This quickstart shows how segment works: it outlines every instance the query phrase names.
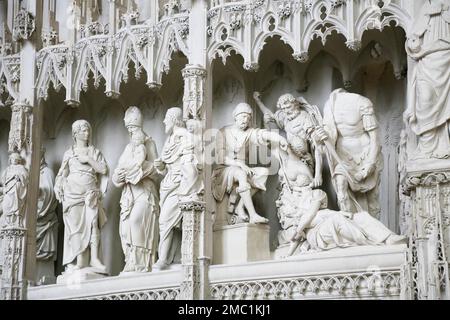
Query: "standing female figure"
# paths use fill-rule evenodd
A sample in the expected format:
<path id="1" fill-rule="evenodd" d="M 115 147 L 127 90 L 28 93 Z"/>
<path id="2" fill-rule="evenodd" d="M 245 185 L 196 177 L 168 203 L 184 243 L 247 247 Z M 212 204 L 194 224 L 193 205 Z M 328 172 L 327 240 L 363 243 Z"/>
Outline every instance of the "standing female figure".
<path id="1" fill-rule="evenodd" d="M 107 220 L 102 204 L 102 198 L 106 191 L 108 168 L 106 161 L 101 152 L 91 144 L 92 128 L 86 120 L 79 120 L 72 123 L 72 133 L 74 144 L 64 155 L 62 164 L 55 181 L 55 191 L 58 201 L 63 204 L 63 219 L 65 228 L 64 237 L 63 265 L 68 265 L 68 269 L 80 269 L 91 266 L 103 274 L 106 268 L 99 259 L 100 235 L 100 230 Z"/>

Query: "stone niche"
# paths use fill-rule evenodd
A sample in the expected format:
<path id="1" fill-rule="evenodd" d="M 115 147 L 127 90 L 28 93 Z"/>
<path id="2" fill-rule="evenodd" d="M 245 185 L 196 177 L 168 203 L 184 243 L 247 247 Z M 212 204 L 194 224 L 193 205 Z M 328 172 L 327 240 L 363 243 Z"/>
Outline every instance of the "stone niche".
<path id="1" fill-rule="evenodd" d="M 212 126 L 217 129 L 233 123 L 232 110 L 240 102 L 247 102 L 252 105 L 254 112 L 253 127 L 264 127 L 261 113 L 253 100 L 253 90 L 262 92 L 262 99 L 267 107 L 275 112 L 277 99 L 284 93 L 292 93 L 295 97 L 302 96 L 311 104 L 317 105 L 322 112 L 325 103 L 332 91 L 338 88 L 345 88 L 350 92 L 359 93 L 369 98 L 374 104 L 381 134 L 380 138 L 384 163 L 384 168 L 381 174 L 380 201 L 381 205 L 381 215 L 380 220 L 394 232 L 399 232 L 398 214 L 398 149 L 402 120 L 402 115 L 406 102 L 406 81 L 404 77 L 406 68 L 406 55 L 404 51 L 405 33 L 399 28 L 388 28 L 381 32 L 372 30 L 365 32 L 360 50 L 356 52 L 346 48 L 345 38 L 340 35 L 334 34 L 329 37 L 325 46 L 317 39 L 312 42 L 309 51 L 309 60 L 305 63 L 298 62 L 293 59 L 291 50 L 277 37 L 268 39 L 259 59 L 259 69 L 255 72 L 250 72 L 243 69 L 243 58 L 235 53 L 228 57 L 225 66 L 219 58 L 213 62 L 213 113 Z M 267 191 L 257 193 L 253 198 L 256 211 L 270 220 L 270 248 L 273 257 L 278 244 L 277 234 L 280 229 L 277 215 L 276 202 L 279 194 L 278 165 L 268 165 L 271 175 L 266 183 Z M 329 207 L 337 210 L 336 198 L 326 159 L 324 158 L 323 176 L 324 180 L 322 188 L 328 195 Z M 259 150 L 260 154 L 268 150 Z"/>
<path id="2" fill-rule="evenodd" d="M 80 105 L 76 107 L 67 106 L 64 102 L 64 92 L 57 93 L 51 90 L 50 97 L 45 105 L 44 132 L 43 145 L 46 149 L 46 159 L 49 167 L 57 174 L 60 167 L 64 153 L 73 143 L 71 128 L 73 121 L 80 119 L 85 119 L 91 124 L 93 133 L 92 142 L 104 155 L 108 164 L 110 174 L 107 193 L 103 202 L 108 220 L 101 232 L 101 256 L 109 274 L 115 276 L 123 270 L 124 260 L 119 234 L 120 202 L 121 190 L 115 187 L 111 181 L 112 172 L 115 168 L 122 152 L 129 140 L 128 133 L 123 122 L 125 111 L 129 106 L 134 105 L 141 109 L 144 119 L 144 131 L 156 141 L 158 152 L 161 152 L 166 136 L 163 121 L 166 112 L 169 107 L 182 106 L 183 86 L 181 71 L 187 62 L 185 56 L 174 56 L 171 62 L 171 72 L 163 77 L 164 84 L 156 94 L 145 85 L 146 79 L 134 79 L 134 67 L 130 66 L 128 83 L 123 83 L 120 90 L 121 94 L 118 99 L 110 99 L 105 96 L 103 84 L 96 90 L 91 81 L 88 91 L 81 93 Z M 64 231 L 62 217 L 62 207 L 59 203 L 58 208 L 59 227 L 58 244 L 58 258 L 56 264 L 56 272 L 58 276 L 63 270 L 62 262 Z"/>

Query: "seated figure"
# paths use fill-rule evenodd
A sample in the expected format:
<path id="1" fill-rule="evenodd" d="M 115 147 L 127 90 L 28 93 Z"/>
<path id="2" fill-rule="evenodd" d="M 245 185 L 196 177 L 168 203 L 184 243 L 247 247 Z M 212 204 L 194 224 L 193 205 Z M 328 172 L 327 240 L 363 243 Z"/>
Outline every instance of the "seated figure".
<path id="1" fill-rule="evenodd" d="M 252 109 L 247 103 L 240 103 L 234 110 L 233 115 L 235 120 L 235 124 L 221 129 L 216 139 L 219 166 L 213 171 L 213 193 L 214 197 L 219 203 L 223 201 L 227 193 L 230 204 L 228 207 L 228 213 L 234 213 L 234 218 L 230 222 L 268 223 L 267 219 L 262 217 L 256 213 L 253 203 L 252 198 L 255 193 L 260 190 L 265 190 L 266 181 L 269 173 L 267 168 L 255 167 L 250 168 L 248 165 L 248 152 L 251 145 L 262 145 L 270 143 L 274 143 L 286 147 L 287 143 L 285 139 L 277 134 L 263 129 L 250 128 L 250 122 L 252 118 Z M 235 207 L 234 205 L 239 195 L 240 200 Z"/>

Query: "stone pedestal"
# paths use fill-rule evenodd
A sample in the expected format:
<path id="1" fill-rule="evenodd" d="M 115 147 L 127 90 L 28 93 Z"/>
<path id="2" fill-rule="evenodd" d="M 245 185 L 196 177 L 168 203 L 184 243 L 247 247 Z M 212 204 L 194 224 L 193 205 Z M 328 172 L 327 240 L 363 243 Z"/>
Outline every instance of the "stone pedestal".
<path id="1" fill-rule="evenodd" d="M 271 259 L 270 252 L 270 244 L 269 239 L 270 229 L 269 225 L 261 224 L 247 224 L 242 224 L 216 227 L 214 230 L 213 241 L 214 250 L 213 251 L 213 264 L 237 264 Z"/>
<path id="2" fill-rule="evenodd" d="M 70 286 L 71 285 L 77 285 L 83 282 L 104 278 L 106 277 L 106 275 L 98 272 L 96 268 L 87 267 L 89 268 L 84 268 L 80 270 L 66 271 L 61 275 L 57 277 L 56 284 L 62 284 Z"/>
<path id="3" fill-rule="evenodd" d="M 290 247 L 290 243 L 286 244 L 284 244 L 277 247 L 273 253 L 272 256 L 273 259 L 277 260 L 281 260 L 286 258 L 289 252 Z M 296 250 L 294 251 L 293 256 L 297 255 L 301 253 L 301 246 L 302 245 L 298 246 Z"/>
<path id="4" fill-rule="evenodd" d="M 35 285 L 46 285 L 55 284 L 56 282 L 56 277 L 53 275 L 55 274 L 54 267 L 55 263 L 53 260 L 49 260 L 39 261 L 39 259 L 36 263 L 36 281 Z"/>

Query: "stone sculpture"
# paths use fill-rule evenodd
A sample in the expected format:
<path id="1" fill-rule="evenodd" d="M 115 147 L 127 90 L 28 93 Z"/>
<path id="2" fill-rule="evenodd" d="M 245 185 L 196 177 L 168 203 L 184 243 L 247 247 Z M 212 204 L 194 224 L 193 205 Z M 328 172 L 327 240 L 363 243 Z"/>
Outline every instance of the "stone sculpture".
<path id="1" fill-rule="evenodd" d="M 23 221 L 28 182 L 28 171 L 24 166 L 22 157 L 18 153 L 14 152 L 9 155 L 9 165 L 3 173 L 1 179 L 3 187 L 3 200 L 2 204 L 3 214 L 3 226 L 8 225 L 23 227 Z"/>
<path id="2" fill-rule="evenodd" d="M 64 155 L 61 167 L 57 175 L 55 183 L 55 192 L 57 200 L 63 204 L 63 217 L 65 229 L 64 240 L 63 265 L 66 265 L 66 271 L 69 272 L 89 267 L 96 273 L 105 273 L 106 269 L 100 259 L 99 253 L 100 247 L 100 230 L 106 222 L 107 218 L 102 205 L 102 199 L 106 191 L 108 175 L 108 165 L 101 152 L 91 144 L 92 128 L 86 120 L 78 120 L 72 124 L 72 133 L 74 144 Z"/>
<path id="3" fill-rule="evenodd" d="M 165 176 L 160 186 L 160 203 L 161 211 L 159 223 L 160 238 L 159 249 L 159 258 L 153 269 L 162 270 L 168 268 L 171 264 L 180 262 L 182 212 L 179 207 L 180 199 L 188 197 L 198 197 L 203 191 L 203 186 L 200 175 L 198 171 L 198 159 L 196 159 L 192 130 L 188 131 L 185 127 L 182 120 L 183 112 L 181 108 L 174 107 L 168 110 L 164 121 L 166 128 L 166 132 L 169 136 L 166 141 L 160 158 L 155 161 L 155 166 L 160 173 Z"/>
<path id="4" fill-rule="evenodd" d="M 49 278 L 54 278 L 54 266 L 53 264 L 57 257 L 57 243 L 58 221 L 56 213 L 57 202 L 54 191 L 54 183 L 55 177 L 54 173 L 47 165 L 45 158 L 45 149 L 41 149 L 40 177 L 39 184 L 39 194 L 37 211 L 36 232 L 36 258 L 38 262 L 38 270 L 41 265 L 48 265 L 48 269 L 43 267 L 41 272 L 39 272 L 38 284 L 42 284 L 47 282 Z"/>
<path id="5" fill-rule="evenodd" d="M 322 154 L 320 148 L 311 137 L 315 128 L 312 106 L 303 98 L 296 99 L 292 94 L 285 94 L 280 97 L 277 104 L 277 110 L 274 114 L 264 105 L 260 98 L 260 93 L 255 91 L 254 97 L 261 111 L 263 112 L 265 125 L 267 126 L 274 121 L 278 128 L 286 131 L 286 137 L 293 155 L 302 159 L 313 175 L 311 183 L 313 188 L 321 187 L 322 183 Z"/>
<path id="6" fill-rule="evenodd" d="M 379 193 L 380 173 L 383 166 L 381 154 L 381 148 L 378 136 L 378 126 L 371 101 L 361 95 L 350 93 L 342 89 L 337 89 L 331 93 L 330 97 L 325 106 L 323 122 L 324 130 L 320 127 L 316 131 L 316 136 L 321 141 L 325 141 L 326 150 L 335 189 L 337 194 L 339 208 L 346 212 L 358 212 L 365 211 L 376 217 L 380 215 Z"/>
<path id="7" fill-rule="evenodd" d="M 125 148 L 119 160 L 118 165 L 113 174 L 112 180 L 116 187 L 122 188 L 121 203 L 120 232 L 122 247 L 125 257 L 125 266 L 122 272 L 149 272 L 156 255 L 158 234 L 159 197 L 157 186 L 158 174 L 153 163 L 158 156 L 155 142 L 145 134 L 142 128 L 143 124 L 143 118 L 140 110 L 136 107 L 130 107 L 125 114 L 124 123 L 130 135 L 130 142 Z"/>
<path id="8" fill-rule="evenodd" d="M 237 217 L 236 222 L 267 223 L 267 219 L 260 216 L 255 210 L 252 198 L 255 193 L 260 190 L 264 191 L 267 178 L 269 173 L 267 168 L 257 167 L 249 167 L 248 152 L 251 145 L 262 145 L 270 143 L 279 144 L 285 149 L 288 145 L 284 138 L 272 132 L 262 129 L 251 128 L 250 123 L 253 112 L 250 106 L 245 103 L 241 103 L 236 106 L 233 112 L 235 124 L 221 129 L 216 138 L 218 166 L 213 173 L 213 195 L 217 202 L 223 202 L 225 194 L 229 195 L 229 212 L 234 213 Z M 238 195 L 240 197 L 238 204 L 234 207 Z"/>
<path id="9" fill-rule="evenodd" d="M 310 251 L 318 251 L 362 245 L 367 245 L 396 244 L 405 243 L 405 237 L 396 235 L 375 218 L 366 212 L 360 212 L 352 213 L 327 209 L 327 195 L 321 190 L 314 190 L 308 185 L 302 186 L 298 186 L 290 193 L 284 193 L 281 199 L 284 203 L 282 215 L 292 220 L 290 227 L 292 227 L 291 245 L 288 256 L 293 254 L 301 242 L 301 252 Z"/>
<path id="10" fill-rule="evenodd" d="M 279 219 L 283 230 L 279 234 L 280 245 L 289 241 L 291 244 L 288 256 L 292 255 L 302 243 L 300 252 L 328 250 L 339 247 L 346 247 L 362 245 L 371 245 L 404 243 L 405 238 L 395 234 L 387 228 L 379 221 L 364 211 L 355 213 L 340 211 L 335 211 L 327 209 L 328 204 L 326 192 L 312 188 L 314 180 L 313 175 L 304 161 L 289 147 L 287 151 L 277 150 L 280 154 L 281 164 L 279 172 L 283 187 L 277 202 Z"/>
<path id="11" fill-rule="evenodd" d="M 407 41 L 406 49 L 409 56 L 417 63 L 412 77 L 410 102 L 404 116 L 407 124 L 418 138 L 417 147 L 414 153 L 410 155 L 409 160 L 436 158 L 440 159 L 449 158 L 450 154 L 449 121 L 450 115 L 450 2 L 446 0 L 428 0 L 423 4 L 413 30 Z"/>

